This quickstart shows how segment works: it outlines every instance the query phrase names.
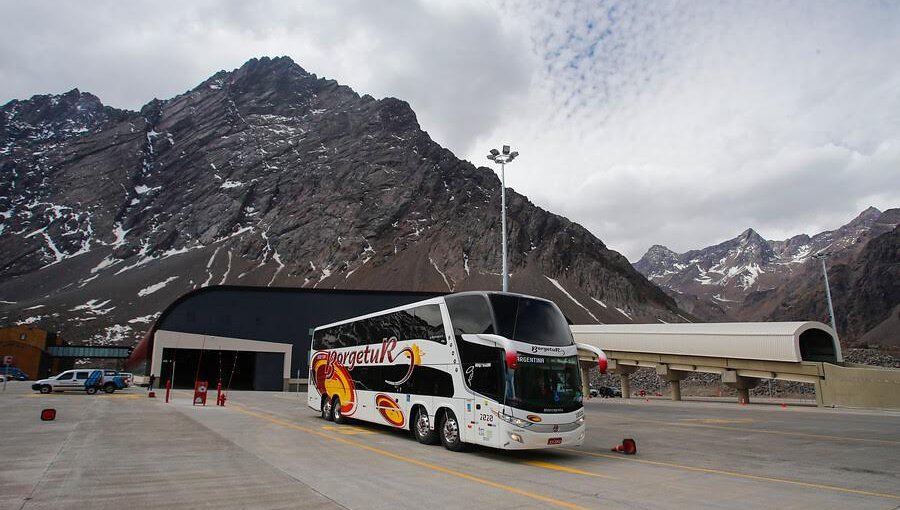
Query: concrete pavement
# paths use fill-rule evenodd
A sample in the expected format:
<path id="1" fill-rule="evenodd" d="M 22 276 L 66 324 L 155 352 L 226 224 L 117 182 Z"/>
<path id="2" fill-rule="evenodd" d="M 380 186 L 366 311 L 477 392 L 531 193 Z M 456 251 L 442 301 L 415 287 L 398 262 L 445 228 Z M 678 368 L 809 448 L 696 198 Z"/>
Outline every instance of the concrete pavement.
<path id="1" fill-rule="evenodd" d="M 0 396 L 0 427 L 6 439 L 0 445 L 0 508 L 51 508 L 65 502 L 91 502 L 91 508 L 140 508 L 170 504 L 178 507 L 257 508 L 285 507 L 374 509 L 457 506 L 503 508 L 851 508 L 893 509 L 900 506 L 900 413 L 716 403 L 594 399 L 587 404 L 588 442 L 579 449 L 532 452 L 505 452 L 477 448 L 465 453 L 452 453 L 439 446 L 422 446 L 402 431 L 361 423 L 341 426 L 325 422 L 305 406 L 305 393 L 231 392 L 228 408 L 192 407 L 187 391 L 179 391 L 171 404 L 146 399 L 143 391 L 132 396 L 36 395 L 20 391 Z M 638 440 L 638 456 L 626 456 L 608 451 L 625 436 Z M 61 411 L 57 422 L 40 423 L 39 409 L 51 404 Z"/>

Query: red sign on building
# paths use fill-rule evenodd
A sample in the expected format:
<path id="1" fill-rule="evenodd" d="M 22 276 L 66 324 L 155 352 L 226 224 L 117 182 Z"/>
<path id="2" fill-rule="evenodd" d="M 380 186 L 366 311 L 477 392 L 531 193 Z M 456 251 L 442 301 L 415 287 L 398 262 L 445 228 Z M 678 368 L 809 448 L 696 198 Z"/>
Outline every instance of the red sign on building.
<path id="1" fill-rule="evenodd" d="M 201 405 L 205 406 L 206 404 L 208 389 L 208 381 L 195 381 L 195 387 L 193 401 L 193 405 Z"/>

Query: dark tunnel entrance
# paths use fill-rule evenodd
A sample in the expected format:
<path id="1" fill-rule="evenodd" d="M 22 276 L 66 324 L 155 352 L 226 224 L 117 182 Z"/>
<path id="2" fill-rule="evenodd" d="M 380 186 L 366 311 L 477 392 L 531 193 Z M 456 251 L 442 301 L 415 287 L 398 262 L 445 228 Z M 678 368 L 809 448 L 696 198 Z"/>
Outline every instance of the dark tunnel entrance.
<path id="1" fill-rule="evenodd" d="M 222 388 L 236 390 L 263 390 L 282 391 L 282 372 L 284 357 L 283 353 L 275 353 L 244 351 L 163 348 L 160 380 L 157 385 L 162 388 L 173 375 L 173 361 L 174 363 L 174 388 L 193 389 L 195 380 L 208 381 L 211 392 L 215 389 L 221 377 Z"/>
<path id="2" fill-rule="evenodd" d="M 834 340 L 831 334 L 821 329 L 816 328 L 812 328 L 801 333 L 799 339 L 801 359 L 805 361 L 837 363 L 837 356 L 835 350 Z"/>

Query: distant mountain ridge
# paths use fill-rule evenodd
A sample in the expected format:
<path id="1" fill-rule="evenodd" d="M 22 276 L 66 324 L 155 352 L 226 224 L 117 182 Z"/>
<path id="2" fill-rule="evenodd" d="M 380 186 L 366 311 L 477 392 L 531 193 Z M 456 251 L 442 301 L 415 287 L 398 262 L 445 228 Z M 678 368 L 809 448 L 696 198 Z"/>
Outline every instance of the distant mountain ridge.
<path id="1" fill-rule="evenodd" d="M 214 284 L 443 291 L 498 288 L 500 279 L 499 180 L 491 170 L 462 161 L 430 139 L 407 103 L 394 98 L 376 99 L 310 73 L 286 57 L 252 59 L 236 70 L 218 72 L 195 88 L 172 99 L 149 101 L 138 113 L 106 107 L 95 96 L 77 90 L 6 103 L 0 113 L 0 323 L 40 324 L 78 342 L 129 343 L 139 337 L 165 305 L 191 289 Z M 679 321 L 684 314 L 671 299 L 580 225 L 536 207 L 525 197 L 507 189 L 511 290 L 553 298 L 574 323 Z"/>
<path id="2" fill-rule="evenodd" d="M 810 236 L 803 233 L 781 241 L 765 240 L 751 228 L 736 237 L 716 245 L 679 254 L 659 245 L 650 248 L 634 267 L 674 297 L 682 308 L 705 320 L 719 321 L 738 320 L 827 320 L 827 313 L 822 316 L 824 297 L 809 300 L 821 291 L 825 291 L 819 262 L 812 257 L 818 253 L 830 253 L 827 262 L 830 271 L 842 271 L 847 267 L 874 261 L 866 251 L 868 244 L 891 234 L 900 222 L 900 209 L 892 209 L 882 212 L 870 206 L 843 227 Z M 883 294 L 884 306 L 855 311 L 848 323 L 848 340 L 856 341 L 881 320 L 875 320 L 899 303 L 890 291 Z M 878 260 L 881 265 L 900 264 L 900 260 L 883 254 Z M 886 283 L 889 289 L 900 288 L 897 279 Z M 876 287 L 878 282 L 856 283 Z M 835 295 L 845 289 L 835 288 Z M 859 326 L 849 327 L 855 321 Z M 843 329 L 839 319 L 839 330 Z"/>

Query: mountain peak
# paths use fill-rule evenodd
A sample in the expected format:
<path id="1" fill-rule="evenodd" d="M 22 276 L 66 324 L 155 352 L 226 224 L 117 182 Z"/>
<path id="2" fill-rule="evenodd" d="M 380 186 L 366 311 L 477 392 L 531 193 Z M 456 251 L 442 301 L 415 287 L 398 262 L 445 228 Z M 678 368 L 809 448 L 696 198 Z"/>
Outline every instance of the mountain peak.
<path id="1" fill-rule="evenodd" d="M 859 215 L 848 223 L 845 227 L 869 226 L 875 222 L 883 214 L 880 210 L 874 207 L 870 206 L 859 214 Z"/>

